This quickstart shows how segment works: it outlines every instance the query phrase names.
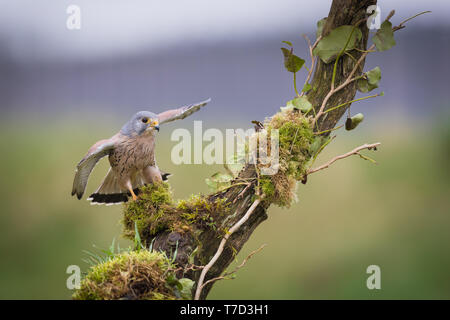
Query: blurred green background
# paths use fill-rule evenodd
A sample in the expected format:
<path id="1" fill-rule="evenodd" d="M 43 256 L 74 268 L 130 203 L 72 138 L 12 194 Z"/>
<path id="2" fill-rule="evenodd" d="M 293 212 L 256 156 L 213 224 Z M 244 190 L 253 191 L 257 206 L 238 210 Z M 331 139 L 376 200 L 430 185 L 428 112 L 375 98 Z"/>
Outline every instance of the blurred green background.
<path id="1" fill-rule="evenodd" d="M 235 280 L 218 281 L 210 295 L 211 299 L 249 299 L 398 298 L 450 298 L 450 256 L 449 173 L 448 162 L 450 142 L 448 113 L 432 122 L 421 122 L 403 117 L 389 118 L 381 116 L 366 120 L 369 124 L 351 132 L 338 131 L 338 137 L 317 160 L 317 164 L 366 142 L 382 142 L 380 149 L 370 154 L 379 164 L 375 165 L 356 157 L 340 161 L 328 169 L 310 176 L 306 185 L 299 185 L 298 192 L 299 201 L 289 209 L 269 208 L 269 218 L 256 231 L 237 258 L 238 263 L 249 253 L 265 242 L 268 246 L 255 256 L 239 271 Z M 112 128 L 120 127 L 120 120 L 106 117 L 100 126 L 92 130 L 94 120 L 78 124 L 74 116 L 41 125 L 45 119 L 21 122 L 20 131 L 15 123 L 2 123 L 0 131 L 2 156 L 0 162 L 2 180 L 0 196 L 1 205 L 0 226 L 2 258 L 0 264 L 0 298 L 53 299 L 70 298 L 71 291 L 66 288 L 66 266 L 77 264 L 85 271 L 89 266 L 81 260 L 87 256 L 81 250 L 93 250 L 92 244 L 106 249 L 115 237 L 124 248 L 131 244 L 121 238 L 121 206 L 92 206 L 85 200 L 80 201 L 70 197 L 74 168 L 78 160 L 95 140 L 113 134 Z M 170 162 L 170 149 L 176 142 L 170 142 L 170 125 L 158 138 L 157 154 L 160 167 L 174 174 L 170 180 L 177 198 L 187 197 L 193 192 L 209 192 L 204 180 L 221 166 L 182 165 L 177 167 Z M 381 290 L 366 289 L 366 268 L 373 264 L 381 267 Z M 103 160 L 95 169 L 88 186 L 88 193 L 97 187 L 107 170 L 107 161 Z"/>

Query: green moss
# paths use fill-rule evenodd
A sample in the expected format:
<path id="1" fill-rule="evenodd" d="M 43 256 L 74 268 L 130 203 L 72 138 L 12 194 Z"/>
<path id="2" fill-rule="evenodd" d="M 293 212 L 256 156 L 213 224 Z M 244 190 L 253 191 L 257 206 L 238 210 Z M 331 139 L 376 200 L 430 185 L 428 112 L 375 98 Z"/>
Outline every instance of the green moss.
<path id="1" fill-rule="evenodd" d="M 123 221 L 124 225 L 124 236 L 134 240 L 135 232 L 134 225 L 136 225 L 144 244 L 147 244 L 146 240 L 150 238 L 158 232 L 171 228 L 176 224 L 177 218 L 173 208 L 173 202 L 171 193 L 168 184 L 164 182 L 156 184 L 152 184 L 141 188 L 138 201 L 130 201 L 125 204 Z"/>
<path id="2" fill-rule="evenodd" d="M 226 212 L 226 201 L 223 199 L 218 199 L 212 202 L 208 200 L 205 196 L 198 195 L 194 195 L 189 199 L 185 200 L 181 200 L 176 203 L 172 200 L 172 196 L 169 187 L 168 183 L 161 183 L 142 188 L 137 201 L 131 201 L 125 205 L 123 222 L 124 226 L 124 236 L 130 239 L 134 239 L 135 235 L 135 223 L 144 245 L 148 246 L 152 238 L 158 233 L 165 230 L 174 231 L 182 233 L 189 230 L 196 229 L 202 230 L 206 228 L 216 228 L 215 221 L 215 217 L 219 214 Z"/>
<path id="3" fill-rule="evenodd" d="M 80 300 L 106 300 L 127 298 L 128 299 L 159 299 L 157 300 L 175 299 L 176 295 L 173 288 L 166 284 L 167 273 L 170 267 L 170 263 L 164 254 L 144 250 L 121 253 L 107 261 L 92 267 L 86 277 L 82 280 L 80 288 L 73 295 L 73 299 Z"/>
<path id="4" fill-rule="evenodd" d="M 264 176 L 260 178 L 260 186 L 263 193 L 266 197 L 267 198 L 272 198 L 275 194 L 275 187 L 272 182 L 272 179 L 269 177 L 271 176 Z"/>
<path id="5" fill-rule="evenodd" d="M 150 184 L 141 188 L 139 196 L 141 203 L 144 201 L 149 201 L 155 205 L 170 204 L 172 201 L 172 196 L 170 190 L 169 184 L 165 182 L 161 182 L 163 183 Z"/>
<path id="6" fill-rule="evenodd" d="M 279 168 L 276 174 L 269 176 L 261 176 L 259 181 L 261 190 L 265 196 L 265 200 L 283 207 L 289 207 L 295 197 L 295 190 L 296 182 L 303 179 L 308 167 L 308 163 L 311 157 L 311 144 L 314 142 L 315 136 L 311 127 L 312 117 L 305 117 L 301 112 L 294 110 L 277 113 L 269 120 L 264 123 L 270 137 L 272 129 L 277 129 L 279 136 Z"/>
<path id="7" fill-rule="evenodd" d="M 181 211 L 180 217 L 186 222 L 190 224 L 190 225 L 194 225 L 196 229 L 203 229 L 207 228 L 218 229 L 215 222 L 216 216 L 222 214 L 226 214 L 229 208 L 226 202 L 226 199 L 218 198 L 213 201 L 209 201 L 205 196 L 197 195 L 193 195 L 187 200 L 180 200 L 177 205 L 177 209 Z"/>

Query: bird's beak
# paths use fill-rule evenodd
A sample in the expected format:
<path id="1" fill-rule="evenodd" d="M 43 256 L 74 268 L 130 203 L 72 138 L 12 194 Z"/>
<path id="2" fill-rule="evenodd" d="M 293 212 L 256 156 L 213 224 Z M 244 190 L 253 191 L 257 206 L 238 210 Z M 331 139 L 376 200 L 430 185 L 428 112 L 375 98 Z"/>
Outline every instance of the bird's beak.
<path id="1" fill-rule="evenodd" d="M 152 124 L 152 127 L 159 132 L 160 128 L 159 126 L 159 122 L 158 120 L 154 120 Z"/>
<path id="2" fill-rule="evenodd" d="M 159 131 L 160 129 L 159 125 L 159 121 L 155 120 L 153 121 L 149 124 L 149 125 L 146 130 L 149 131 L 151 131 L 153 129 Z"/>

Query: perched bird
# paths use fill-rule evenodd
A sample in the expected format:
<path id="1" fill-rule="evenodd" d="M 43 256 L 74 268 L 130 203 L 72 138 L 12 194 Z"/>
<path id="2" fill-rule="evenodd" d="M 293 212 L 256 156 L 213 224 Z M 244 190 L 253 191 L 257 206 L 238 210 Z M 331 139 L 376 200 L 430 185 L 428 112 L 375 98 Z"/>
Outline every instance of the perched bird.
<path id="1" fill-rule="evenodd" d="M 130 195 L 136 201 L 140 186 L 167 179 L 168 174 L 161 172 L 156 163 L 154 151 L 156 131 L 159 131 L 159 125 L 168 122 L 184 118 L 197 111 L 208 103 L 210 99 L 201 102 L 170 110 L 157 114 L 147 111 L 141 111 L 135 114 L 122 128 L 119 132 L 109 139 L 99 141 L 90 148 L 84 158 L 78 163 L 73 184 L 72 196 L 76 194 L 78 199 L 82 198 L 91 172 L 96 164 L 102 157 L 109 156 L 110 168 L 100 187 L 87 199 L 93 203 L 102 203 L 111 204 L 123 202 L 127 202 Z"/>

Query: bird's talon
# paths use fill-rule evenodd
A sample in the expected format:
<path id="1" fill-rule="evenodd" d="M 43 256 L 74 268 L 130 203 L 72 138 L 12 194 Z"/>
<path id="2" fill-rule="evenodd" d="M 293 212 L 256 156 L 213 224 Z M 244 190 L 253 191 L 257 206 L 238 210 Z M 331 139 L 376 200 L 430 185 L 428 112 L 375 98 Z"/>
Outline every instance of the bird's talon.
<path id="1" fill-rule="evenodd" d="M 133 200 L 134 201 L 138 200 L 138 198 L 134 192 L 132 188 L 129 189 L 129 190 Z"/>

